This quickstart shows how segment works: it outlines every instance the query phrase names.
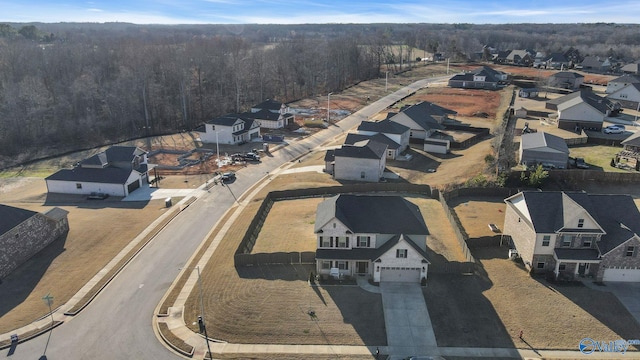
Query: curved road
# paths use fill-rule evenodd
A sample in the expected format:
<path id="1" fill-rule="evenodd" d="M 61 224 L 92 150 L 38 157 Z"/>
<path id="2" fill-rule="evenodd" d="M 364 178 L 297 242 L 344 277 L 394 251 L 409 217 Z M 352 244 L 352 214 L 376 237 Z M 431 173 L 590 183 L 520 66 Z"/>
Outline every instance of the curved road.
<path id="1" fill-rule="evenodd" d="M 13 352 L 9 349 L 3 351 L 7 358 L 19 360 L 24 359 L 45 359 L 42 355 L 46 352 L 46 359 L 82 360 L 87 359 L 180 359 L 178 355 L 168 350 L 157 339 L 151 326 L 155 308 L 183 266 L 216 223 L 235 200 L 225 187 L 215 186 L 182 212 L 142 250 L 100 294 L 80 314 L 53 330 L 50 337 L 48 333 L 16 346 Z M 262 163 L 240 170 L 237 179 L 230 187 L 238 198 L 264 176 L 286 162 L 305 154 L 353 127 L 431 82 L 442 81 L 448 77 L 439 77 L 420 80 L 373 103 L 325 130 L 299 141 L 295 141 L 273 153 L 273 157 L 264 157 Z"/>

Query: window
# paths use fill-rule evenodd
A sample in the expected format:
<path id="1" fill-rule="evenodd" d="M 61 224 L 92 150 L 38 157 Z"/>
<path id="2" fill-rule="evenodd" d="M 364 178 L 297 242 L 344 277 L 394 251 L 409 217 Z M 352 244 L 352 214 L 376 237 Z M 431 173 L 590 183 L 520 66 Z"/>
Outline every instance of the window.
<path id="1" fill-rule="evenodd" d="M 361 179 L 364 179 L 365 177 L 365 173 L 363 170 L 360 175 Z"/>
<path id="2" fill-rule="evenodd" d="M 592 246 L 593 238 L 591 237 L 583 237 L 582 241 L 582 245 L 583 247 L 590 248 Z"/>
<path id="3" fill-rule="evenodd" d="M 76 188 L 78 189 L 82 189 L 82 184 L 80 183 L 76 183 Z"/>
<path id="4" fill-rule="evenodd" d="M 370 237 L 368 236 L 358 236 L 357 239 L 358 247 L 369 247 L 370 245 Z"/>
<path id="5" fill-rule="evenodd" d="M 337 265 L 338 269 L 344 270 L 348 270 L 348 262 L 346 261 L 337 261 Z"/>
<path id="6" fill-rule="evenodd" d="M 566 268 L 566 264 L 560 264 L 559 267 L 559 271 L 564 271 Z"/>
<path id="7" fill-rule="evenodd" d="M 329 261 L 322 261 L 321 265 L 322 267 L 322 269 L 330 269 L 332 264 L 331 263 L 333 262 Z"/>
<path id="8" fill-rule="evenodd" d="M 349 238 L 347 237 L 337 237 L 337 243 L 336 247 L 341 248 L 345 248 L 349 247 Z"/>
<path id="9" fill-rule="evenodd" d="M 545 265 L 545 263 L 543 262 L 538 262 L 537 264 L 537 268 L 540 269 L 544 269 Z"/>
<path id="10" fill-rule="evenodd" d="M 634 246 L 628 246 L 626 250 L 626 256 L 628 257 L 632 257 L 634 256 L 635 248 Z"/>
<path id="11" fill-rule="evenodd" d="M 407 258 L 407 249 L 397 249 L 396 252 L 396 258 Z"/>
<path id="12" fill-rule="evenodd" d="M 333 227 L 335 230 L 336 226 L 336 223 L 333 223 Z"/>
<path id="13" fill-rule="evenodd" d="M 579 219 L 578 222 L 578 228 L 583 228 L 584 226 L 584 219 Z"/>
<path id="14" fill-rule="evenodd" d="M 571 247 L 572 241 L 572 240 L 571 236 L 564 235 L 562 238 L 562 247 Z"/>
<path id="15" fill-rule="evenodd" d="M 331 247 L 331 242 L 332 242 L 330 237 L 322 237 L 321 235 L 320 239 L 321 247 Z"/>
<path id="16" fill-rule="evenodd" d="M 546 246 L 545 247 L 550 245 L 550 235 L 544 235 L 543 237 L 542 246 Z"/>

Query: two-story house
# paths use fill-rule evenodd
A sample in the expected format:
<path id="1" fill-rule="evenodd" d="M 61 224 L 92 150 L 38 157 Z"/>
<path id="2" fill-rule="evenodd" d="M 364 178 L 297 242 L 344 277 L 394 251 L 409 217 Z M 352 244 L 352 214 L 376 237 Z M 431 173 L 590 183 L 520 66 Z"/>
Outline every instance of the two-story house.
<path id="1" fill-rule="evenodd" d="M 640 281 L 640 258 L 638 254 L 640 243 L 640 213 L 632 198 L 627 195 L 595 195 L 582 192 L 554 192 L 524 191 L 505 199 L 506 207 L 504 227 L 503 233 L 511 238 L 512 244 L 528 269 L 534 272 L 552 273 L 556 278 L 569 279 L 586 276 L 599 281 Z"/>
<path id="2" fill-rule="evenodd" d="M 290 112 L 290 108 L 285 104 L 275 100 L 269 99 L 252 107 L 250 112 L 243 114 L 247 117 L 250 117 L 258 121 L 260 128 L 278 129 L 294 123 L 294 115 Z"/>
<path id="3" fill-rule="evenodd" d="M 369 182 L 378 182 L 383 176 L 386 165 L 386 161 L 387 145 L 370 139 L 366 139 L 352 144 L 345 144 L 338 148 L 327 150 L 325 157 L 325 167 L 324 171 L 332 175 L 335 180 L 345 180 Z"/>
<path id="4" fill-rule="evenodd" d="M 203 143 L 232 144 L 241 144 L 260 138 L 260 122 L 251 117 L 241 114 L 228 114 L 205 122 L 204 129 L 198 129 L 200 138 Z"/>
<path id="5" fill-rule="evenodd" d="M 612 115 L 619 111 L 621 104 L 599 96 L 589 89 L 581 89 L 581 90 L 546 102 L 546 108 L 557 111 L 558 128 L 571 131 L 579 131 L 583 129 L 599 131 L 602 129 L 604 118 Z"/>
<path id="6" fill-rule="evenodd" d="M 499 71 L 487 66 L 483 66 L 473 71 L 455 75 L 448 81 L 448 86 L 456 88 L 497 89 L 504 87 L 503 86 L 507 83 L 508 77 L 506 73 Z"/>
<path id="7" fill-rule="evenodd" d="M 319 275 L 336 277 L 361 275 L 370 277 L 376 282 L 386 281 L 393 282 L 418 282 L 427 277 L 429 263 L 426 251 L 427 237 L 429 233 L 423 216 L 416 205 L 399 196 L 380 196 L 339 194 L 320 203 L 317 208 L 314 230 L 317 242 L 316 259 L 316 270 Z"/>
<path id="8" fill-rule="evenodd" d="M 369 138 L 375 141 L 387 144 L 387 158 L 395 159 L 404 151 L 409 147 L 409 138 L 410 128 L 387 119 L 379 122 L 364 121 L 358 126 L 356 134 L 348 134 L 347 138 L 345 141 L 346 144 L 353 144 L 364 139 Z"/>
<path id="9" fill-rule="evenodd" d="M 73 169 L 62 169 L 45 178 L 48 193 L 58 193 L 86 195 L 92 192 L 104 193 L 113 196 L 125 196 L 148 182 L 148 172 L 154 166 L 147 163 L 147 152 L 137 147 L 129 146 L 112 146 L 106 150 L 81 161 Z"/>

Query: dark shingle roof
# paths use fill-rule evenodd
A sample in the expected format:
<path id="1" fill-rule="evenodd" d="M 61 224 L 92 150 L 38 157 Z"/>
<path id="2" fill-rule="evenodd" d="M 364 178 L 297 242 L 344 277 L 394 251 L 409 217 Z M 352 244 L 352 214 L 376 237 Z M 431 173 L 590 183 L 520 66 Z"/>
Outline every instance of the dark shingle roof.
<path id="1" fill-rule="evenodd" d="M 383 244 L 380 248 L 354 248 L 346 250 L 344 249 L 316 249 L 316 259 L 351 260 L 367 260 L 374 261 L 379 258 L 399 242 L 401 235 L 396 235 Z M 425 259 L 426 263 L 429 263 L 427 259 L 428 257 L 427 253 L 421 248 L 410 238 L 406 235 L 402 235 L 407 242 Z"/>
<path id="2" fill-rule="evenodd" d="M 638 76 L 627 74 L 626 74 L 609 81 L 609 83 L 625 83 L 627 84 L 640 83 L 640 79 Z"/>
<path id="3" fill-rule="evenodd" d="M 246 112 L 242 114 L 243 118 L 251 118 L 261 120 L 265 120 L 276 121 L 279 119 L 280 115 L 279 113 L 275 113 L 265 109 L 262 109 L 256 112 Z"/>
<path id="4" fill-rule="evenodd" d="M 633 134 L 621 142 L 622 146 L 623 145 L 640 146 L 640 131 L 638 131 Z"/>
<path id="5" fill-rule="evenodd" d="M 434 115 L 440 115 L 433 112 L 438 111 L 441 109 L 427 105 L 431 103 L 422 102 L 417 104 L 401 108 L 401 112 L 407 116 L 423 129 L 426 130 L 431 130 L 433 129 L 440 130 L 445 128 L 432 116 Z M 390 119 L 393 121 L 393 118 Z"/>
<path id="6" fill-rule="evenodd" d="M 599 260 L 600 256 L 598 250 L 594 249 L 586 249 L 564 248 L 555 248 L 554 252 L 557 258 L 561 260 Z"/>
<path id="7" fill-rule="evenodd" d="M 346 138 L 344 143 L 349 145 L 353 145 L 360 142 L 364 141 L 369 140 L 387 145 L 388 149 L 397 149 L 401 146 L 391 139 L 386 136 L 379 133 L 371 136 L 367 135 L 357 134 L 353 133 L 349 133 Z"/>
<path id="8" fill-rule="evenodd" d="M 269 99 L 268 99 L 252 107 L 255 109 L 262 109 L 266 110 L 279 111 L 284 103 L 275 100 Z"/>
<path id="9" fill-rule="evenodd" d="M 326 155 L 325 153 L 324 161 L 327 162 L 333 162 L 335 159 L 335 150 L 327 150 Z"/>
<path id="10" fill-rule="evenodd" d="M 411 129 L 398 123 L 386 119 L 378 122 L 362 121 L 356 130 L 393 134 L 403 134 Z"/>
<path id="11" fill-rule="evenodd" d="M 232 126 L 239 120 L 244 120 L 241 118 L 243 114 L 228 114 L 206 121 L 207 125 L 208 124 L 224 126 Z"/>
<path id="12" fill-rule="evenodd" d="M 550 192 L 526 191 L 521 193 L 525 200 L 528 211 L 536 233 L 554 233 L 560 230 L 564 232 L 601 232 L 597 229 L 562 229 L 564 222 L 565 211 L 572 206 L 571 200 L 588 212 L 606 233 L 598 244 L 602 254 L 606 253 L 630 238 L 634 234 L 640 234 L 640 212 L 631 197 L 627 195 L 592 195 L 582 192 Z M 505 200 L 508 203 L 519 194 Z"/>
<path id="13" fill-rule="evenodd" d="M 552 104 L 558 106 L 569 102 L 579 98 L 584 102 L 588 104 L 603 114 L 606 114 L 607 110 L 611 110 L 615 108 L 614 102 L 606 98 L 601 97 L 592 91 L 588 89 L 582 89 L 572 93 L 549 101 L 546 103 Z"/>
<path id="14" fill-rule="evenodd" d="M 335 149 L 334 154 L 335 157 L 347 157 L 351 158 L 372 159 L 380 159 L 384 156 L 387 146 L 384 144 L 374 141 L 368 140 L 366 144 L 344 145 L 339 148 Z"/>
<path id="15" fill-rule="evenodd" d="M 3 221 L 0 221 L 0 235 L 7 233 L 9 231 L 28 219 L 37 214 L 37 212 L 32 211 L 14 207 L 0 204 L 0 217 Z"/>
<path id="16" fill-rule="evenodd" d="M 125 184 L 130 175 L 133 170 L 127 169 L 122 169 L 114 167 L 100 168 L 90 168 L 76 167 L 73 169 L 62 169 L 44 179 L 47 180 L 71 181 L 84 182 L 107 183 L 114 184 Z"/>
<path id="17" fill-rule="evenodd" d="M 580 78 L 584 78 L 584 76 L 578 73 L 574 72 L 565 71 L 561 71 L 550 76 L 557 79 L 569 79 L 574 80 Z"/>
<path id="18" fill-rule="evenodd" d="M 112 146 L 105 151 L 107 158 L 108 162 L 121 162 L 132 161 L 136 155 L 144 153 L 142 150 L 134 146 Z"/>
<path id="19" fill-rule="evenodd" d="M 340 194 L 326 200 L 318 205 L 316 216 L 315 231 L 317 232 L 334 217 L 355 233 L 404 234 L 429 235 L 426 224 L 418 207 L 414 204 L 398 196 L 384 196 Z"/>

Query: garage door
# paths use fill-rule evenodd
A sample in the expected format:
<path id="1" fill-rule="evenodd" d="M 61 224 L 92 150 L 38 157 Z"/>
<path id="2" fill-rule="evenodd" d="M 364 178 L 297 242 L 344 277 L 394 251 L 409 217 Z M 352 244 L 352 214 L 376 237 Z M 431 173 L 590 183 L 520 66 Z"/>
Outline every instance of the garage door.
<path id="1" fill-rule="evenodd" d="M 621 269 L 609 268 L 604 270 L 603 281 L 618 282 L 640 282 L 640 269 Z"/>
<path id="2" fill-rule="evenodd" d="M 420 268 L 412 268 L 390 267 L 381 267 L 381 274 L 380 281 L 393 282 L 414 282 L 416 283 L 420 281 Z"/>
<path id="3" fill-rule="evenodd" d="M 139 188 L 140 186 L 140 185 L 139 181 L 134 181 L 128 185 L 128 193 L 130 193 Z"/>

